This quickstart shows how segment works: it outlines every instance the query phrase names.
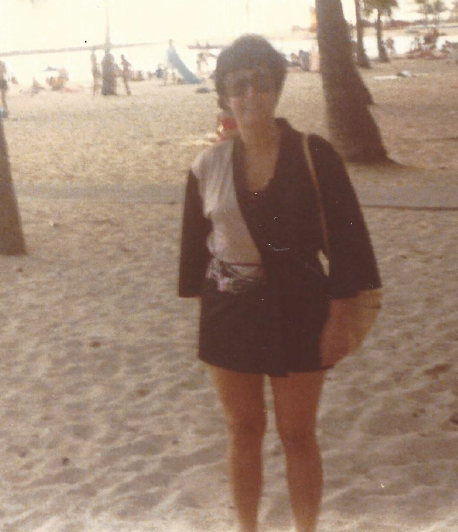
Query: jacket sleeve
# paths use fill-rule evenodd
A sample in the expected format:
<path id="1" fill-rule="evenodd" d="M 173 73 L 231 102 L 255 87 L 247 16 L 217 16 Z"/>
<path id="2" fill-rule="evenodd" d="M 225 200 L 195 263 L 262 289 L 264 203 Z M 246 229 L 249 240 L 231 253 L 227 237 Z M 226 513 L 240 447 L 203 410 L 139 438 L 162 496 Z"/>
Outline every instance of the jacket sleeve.
<path id="1" fill-rule="evenodd" d="M 310 139 L 310 146 L 320 186 L 326 220 L 330 252 L 330 270 L 329 274 L 330 282 L 330 295 L 336 299 L 341 299 L 355 296 L 359 290 L 381 288 L 381 281 L 372 244 L 357 197 L 342 159 L 330 144 L 322 138 L 314 135 Z"/>
<path id="2" fill-rule="evenodd" d="M 191 170 L 188 176 L 185 195 L 182 229 L 179 271 L 178 293 L 179 297 L 197 297 L 201 295 L 203 283 L 207 266 L 210 256 L 207 246 L 207 238 L 211 228 L 211 223 L 203 214 L 203 206 L 198 186 L 198 180 Z"/>

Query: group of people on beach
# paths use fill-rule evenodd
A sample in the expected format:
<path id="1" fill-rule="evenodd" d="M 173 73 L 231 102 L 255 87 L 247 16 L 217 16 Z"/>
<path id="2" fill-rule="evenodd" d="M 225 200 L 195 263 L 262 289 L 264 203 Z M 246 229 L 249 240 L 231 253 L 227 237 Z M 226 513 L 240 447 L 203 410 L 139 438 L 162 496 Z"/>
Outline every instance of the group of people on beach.
<path id="1" fill-rule="evenodd" d="M 95 47 L 91 53 L 90 58 L 92 78 L 92 95 L 100 94 L 105 95 L 117 95 L 117 78 L 121 77 L 126 95 L 131 95 L 130 81 L 142 81 L 155 77 L 163 80 L 165 85 L 169 82 L 176 83 L 180 81 L 177 73 L 175 64 L 171 59 L 172 54 L 176 52 L 173 41 L 169 41 L 165 64 L 160 64 L 155 71 L 144 74 L 142 70 L 134 70 L 125 55 L 121 53 L 119 64 L 117 64 L 114 57 L 109 48 L 106 48 L 101 62 L 98 61 Z M 8 84 L 7 64 L 0 59 L 0 91 L 1 99 L 0 116 L 6 118 L 9 112 L 7 100 Z M 55 75 L 51 75 L 46 78 L 46 83 L 52 91 L 60 91 L 65 90 L 69 77 L 68 71 L 63 67 L 59 69 L 48 67 L 49 71 L 56 71 Z M 34 96 L 47 89 L 34 75 L 29 93 Z M 207 61 L 208 54 L 199 55 L 201 64 Z"/>
<path id="2" fill-rule="evenodd" d="M 66 68 L 64 67 L 59 68 L 47 67 L 46 72 L 50 72 L 53 74 L 46 77 L 45 81 L 51 91 L 60 91 L 64 90 L 69 79 L 69 74 Z M 8 116 L 7 93 L 9 89 L 6 63 L 0 60 L 0 87 L 2 106 L 0 109 L 0 116 L 4 118 Z M 28 91 L 32 97 L 47 89 L 34 76 L 32 79 L 32 85 Z M 9 78 L 12 84 L 19 84 L 15 76 L 11 75 Z"/>
<path id="3" fill-rule="evenodd" d="M 429 51 L 436 49 L 437 41 L 440 35 L 439 31 L 435 28 L 431 31 L 422 36 L 420 35 L 415 35 L 410 48 L 410 53 L 417 53 Z"/>
<path id="4" fill-rule="evenodd" d="M 290 59 L 287 63 L 289 67 L 298 68 L 303 71 L 310 72 L 320 72 L 320 60 L 318 48 L 314 45 L 310 51 L 306 51 L 302 49 L 299 50 L 298 53 L 291 52 Z"/>
<path id="5" fill-rule="evenodd" d="M 436 59 L 448 59 L 456 63 L 458 62 L 458 43 L 446 40 L 439 50 L 438 45 L 438 38 L 446 34 L 440 34 L 437 28 L 435 28 L 422 36 L 420 35 L 416 35 L 413 40 L 409 51 L 406 57 L 413 59 L 417 58 Z"/>
<path id="6" fill-rule="evenodd" d="M 92 50 L 90 59 L 91 61 L 91 69 L 93 80 L 93 95 L 95 95 L 100 91 L 102 95 L 113 95 L 117 94 L 117 77 L 121 76 L 127 96 L 131 94 L 129 83 L 132 78 L 132 65 L 123 54 L 121 54 L 119 67 L 116 63 L 114 57 L 109 48 L 106 48 L 100 67 L 98 62 L 95 49 Z"/>

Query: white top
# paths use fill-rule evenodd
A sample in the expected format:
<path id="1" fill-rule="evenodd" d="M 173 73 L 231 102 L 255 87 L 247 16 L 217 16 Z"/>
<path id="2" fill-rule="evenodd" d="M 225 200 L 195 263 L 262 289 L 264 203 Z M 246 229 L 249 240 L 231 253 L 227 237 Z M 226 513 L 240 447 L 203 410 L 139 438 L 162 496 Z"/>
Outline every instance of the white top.
<path id="1" fill-rule="evenodd" d="M 248 229 L 239 207 L 236 195 L 233 174 L 233 161 L 232 157 L 234 140 L 230 139 L 205 150 L 197 157 L 191 168 L 199 183 L 199 191 L 202 199 L 204 216 L 212 221 L 212 228 L 207 241 L 207 245 L 211 254 L 218 259 L 236 266 L 240 273 L 246 278 L 261 278 L 263 274 L 262 262 L 261 257 Z"/>

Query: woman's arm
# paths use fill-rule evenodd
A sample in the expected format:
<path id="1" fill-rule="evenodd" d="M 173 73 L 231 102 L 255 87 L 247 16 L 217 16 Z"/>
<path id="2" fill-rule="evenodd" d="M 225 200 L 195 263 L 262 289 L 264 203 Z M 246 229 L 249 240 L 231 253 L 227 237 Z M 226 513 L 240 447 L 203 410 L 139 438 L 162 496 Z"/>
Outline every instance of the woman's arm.
<path id="1" fill-rule="evenodd" d="M 201 295 L 202 287 L 209 258 L 209 252 L 207 248 L 207 238 L 211 228 L 210 221 L 204 217 L 202 200 L 199 192 L 198 181 L 194 173 L 190 170 L 186 187 L 182 227 L 181 247 L 180 256 L 178 296 L 183 297 L 196 297 Z"/>
<path id="2" fill-rule="evenodd" d="M 341 158 L 329 142 L 320 137 L 313 135 L 310 139 L 310 146 L 319 182 L 326 220 L 330 251 L 330 293 L 333 298 L 338 299 L 349 298 L 355 296 L 359 290 L 378 288 L 382 285 L 371 241 L 357 197 L 344 164 Z"/>
<path id="3" fill-rule="evenodd" d="M 349 353 L 350 341 L 349 333 L 350 321 L 349 323 L 350 309 L 349 307 L 351 303 L 349 299 L 335 299 L 330 302 L 328 318 L 323 328 L 320 340 L 320 345 L 321 365 L 324 367 L 333 366 Z"/>
<path id="4" fill-rule="evenodd" d="M 350 317 L 353 311 L 351 307 L 354 303 L 352 299 L 361 290 L 380 288 L 381 282 L 371 241 L 357 197 L 342 159 L 328 142 L 317 136 L 312 136 L 310 145 L 320 186 L 321 195 L 325 213 L 330 252 L 330 270 L 329 274 L 331 302 L 329 308 L 329 316 L 323 328 L 320 343 L 320 350 L 323 367 L 334 365 L 350 352 Z"/>

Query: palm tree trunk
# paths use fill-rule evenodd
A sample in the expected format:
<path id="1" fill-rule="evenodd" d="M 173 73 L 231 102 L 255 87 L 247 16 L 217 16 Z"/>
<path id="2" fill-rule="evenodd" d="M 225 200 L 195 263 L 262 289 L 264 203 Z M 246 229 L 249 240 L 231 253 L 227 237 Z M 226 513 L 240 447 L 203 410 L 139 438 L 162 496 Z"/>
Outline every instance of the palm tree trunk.
<path id="1" fill-rule="evenodd" d="M 379 130 L 368 108 L 367 102 L 362 99 L 361 85 L 363 84 L 352 58 L 351 44 L 340 0 L 316 0 L 316 7 L 318 26 L 318 42 L 320 51 L 322 80 L 326 106 L 327 117 L 331 138 L 336 148 L 344 158 L 351 161 L 372 162 L 387 161 L 387 156 Z"/>
<path id="2" fill-rule="evenodd" d="M 364 44 L 364 28 L 363 21 L 361 17 L 361 11 L 360 0 L 354 0 L 355 4 L 356 24 L 356 32 L 357 36 L 356 51 L 357 58 L 356 63 L 359 67 L 368 69 L 372 67 L 371 66 L 368 58 L 365 51 Z"/>
<path id="3" fill-rule="evenodd" d="M 15 196 L 10 167 L 6 141 L 2 121 L 0 118 L 0 255 L 18 255 L 25 254 L 26 250 L 17 201 Z"/>
<path id="4" fill-rule="evenodd" d="M 347 69 L 345 75 L 352 84 L 353 90 L 357 92 L 358 96 L 362 102 L 368 105 L 374 104 L 373 98 L 370 92 L 365 85 L 353 60 L 353 54 L 351 42 L 348 32 L 348 28 L 342 12 L 342 19 L 346 27 L 341 29 L 345 34 L 345 42 L 341 41 L 345 46 L 349 47 L 350 53 L 349 61 L 344 62 Z M 339 4 L 338 9 L 342 10 L 340 0 L 336 0 Z M 317 26 L 318 24 L 318 15 L 317 18 Z"/>
<path id="5" fill-rule="evenodd" d="M 383 42 L 382 31 L 382 26 L 381 11 L 377 10 L 376 28 L 377 42 L 379 58 L 380 62 L 386 63 L 390 62 L 385 46 Z"/>

